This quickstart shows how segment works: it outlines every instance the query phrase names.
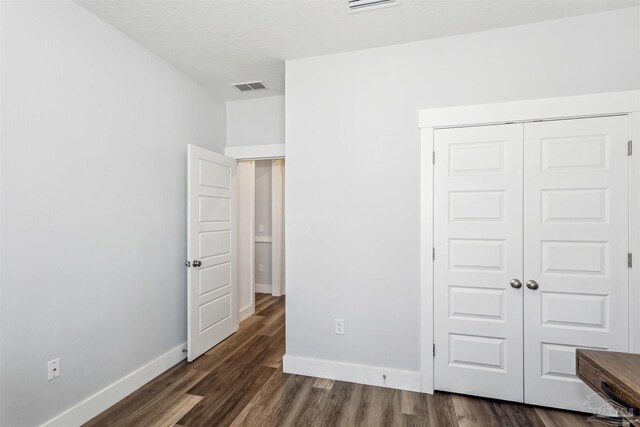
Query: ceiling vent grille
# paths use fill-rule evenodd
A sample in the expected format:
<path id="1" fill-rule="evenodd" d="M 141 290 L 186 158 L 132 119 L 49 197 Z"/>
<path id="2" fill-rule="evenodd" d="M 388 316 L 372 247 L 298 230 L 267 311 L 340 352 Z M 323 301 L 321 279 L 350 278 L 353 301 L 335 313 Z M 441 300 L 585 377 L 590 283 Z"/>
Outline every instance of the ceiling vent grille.
<path id="1" fill-rule="evenodd" d="M 252 82 L 248 82 L 232 84 L 232 86 L 239 90 L 241 92 L 243 92 L 261 90 L 267 89 L 265 85 L 260 81 L 256 81 Z"/>
<path id="2" fill-rule="evenodd" d="M 377 9 L 385 7 L 394 6 L 398 4 L 398 0 L 347 0 L 348 4 L 348 12 L 356 12 Z"/>

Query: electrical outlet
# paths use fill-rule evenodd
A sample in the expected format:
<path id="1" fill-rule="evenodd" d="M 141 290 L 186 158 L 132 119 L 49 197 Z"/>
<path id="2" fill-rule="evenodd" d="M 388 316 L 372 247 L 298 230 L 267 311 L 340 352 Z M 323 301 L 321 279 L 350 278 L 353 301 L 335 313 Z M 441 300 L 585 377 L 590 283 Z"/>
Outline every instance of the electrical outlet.
<path id="1" fill-rule="evenodd" d="M 264 231 L 264 226 L 263 224 L 259 224 L 258 227 L 258 231 L 261 233 L 265 232 Z"/>
<path id="2" fill-rule="evenodd" d="M 56 359 L 49 361 L 47 365 L 48 371 L 48 381 L 50 381 L 54 379 L 59 377 L 61 375 L 60 362 L 60 358 L 56 358 Z"/>
<path id="3" fill-rule="evenodd" d="M 344 326 L 344 320 L 342 319 L 335 319 L 335 334 L 344 335 L 345 331 Z"/>
<path id="4" fill-rule="evenodd" d="M 258 266 L 258 270 L 259 272 L 263 272 L 264 270 L 264 266 L 263 264 L 259 264 Z"/>

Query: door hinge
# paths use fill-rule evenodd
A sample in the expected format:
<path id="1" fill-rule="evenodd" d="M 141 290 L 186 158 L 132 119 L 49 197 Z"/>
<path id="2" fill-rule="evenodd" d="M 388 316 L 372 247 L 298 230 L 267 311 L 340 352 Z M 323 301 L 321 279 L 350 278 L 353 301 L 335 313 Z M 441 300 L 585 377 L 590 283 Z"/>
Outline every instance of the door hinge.
<path id="1" fill-rule="evenodd" d="M 631 268 L 632 266 L 632 253 L 628 253 L 628 267 Z"/>
<path id="2" fill-rule="evenodd" d="M 435 344 L 433 344 L 433 355 L 435 358 Z"/>
<path id="3" fill-rule="evenodd" d="M 632 154 L 632 140 L 629 140 L 628 143 L 628 155 L 631 156 Z"/>
<path id="4" fill-rule="evenodd" d="M 432 260 L 435 260 L 435 248 L 432 248 Z"/>
<path id="5" fill-rule="evenodd" d="M 432 154 L 432 164 L 435 164 L 435 151 L 433 151 Z"/>

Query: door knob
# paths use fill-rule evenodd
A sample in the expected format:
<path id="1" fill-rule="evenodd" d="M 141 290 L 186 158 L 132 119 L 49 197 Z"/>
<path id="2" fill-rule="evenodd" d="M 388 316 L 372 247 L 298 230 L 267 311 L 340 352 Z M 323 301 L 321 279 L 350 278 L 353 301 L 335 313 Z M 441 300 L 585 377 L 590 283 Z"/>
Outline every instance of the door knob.
<path id="1" fill-rule="evenodd" d="M 520 280 L 516 279 L 512 279 L 510 282 L 511 287 L 517 289 L 521 288 L 522 286 L 522 284 Z"/>
<path id="2" fill-rule="evenodd" d="M 526 285 L 529 289 L 534 290 L 538 289 L 539 285 L 538 284 L 535 280 L 530 280 L 526 282 Z"/>
<path id="3" fill-rule="evenodd" d="M 201 266 L 201 262 L 197 260 L 194 260 L 192 264 L 193 264 L 193 267 L 199 267 Z"/>

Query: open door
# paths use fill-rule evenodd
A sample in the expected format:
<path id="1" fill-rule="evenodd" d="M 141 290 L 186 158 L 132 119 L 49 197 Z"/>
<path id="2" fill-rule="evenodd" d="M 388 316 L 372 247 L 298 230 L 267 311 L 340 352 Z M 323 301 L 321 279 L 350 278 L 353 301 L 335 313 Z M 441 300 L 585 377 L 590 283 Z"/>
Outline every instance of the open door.
<path id="1" fill-rule="evenodd" d="M 238 327 L 236 286 L 234 204 L 236 160 L 193 145 L 188 145 L 188 222 L 187 226 L 188 308 L 188 362 L 192 361 L 236 331 Z"/>

